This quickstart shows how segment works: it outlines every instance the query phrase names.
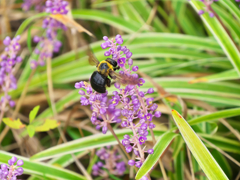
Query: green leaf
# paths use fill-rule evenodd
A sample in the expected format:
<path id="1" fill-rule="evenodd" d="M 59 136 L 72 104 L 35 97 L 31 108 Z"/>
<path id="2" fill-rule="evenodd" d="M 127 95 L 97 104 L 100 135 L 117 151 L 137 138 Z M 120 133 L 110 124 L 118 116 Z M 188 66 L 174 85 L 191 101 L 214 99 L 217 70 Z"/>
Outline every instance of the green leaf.
<path id="1" fill-rule="evenodd" d="M 33 137 L 35 133 L 35 129 L 33 125 L 28 125 L 27 128 L 28 133 L 30 137 Z"/>
<path id="2" fill-rule="evenodd" d="M 73 18 L 77 19 L 92 20 L 105 23 L 115 27 L 124 31 L 130 33 L 136 32 L 141 26 L 142 25 L 136 22 L 124 20 L 122 17 L 113 16 L 112 13 L 106 12 L 107 11 L 91 10 L 82 9 L 80 10 L 72 10 L 72 14 Z"/>
<path id="3" fill-rule="evenodd" d="M 225 30 L 217 19 L 218 18 L 212 18 L 207 14 L 209 13 L 204 13 L 206 14 L 201 15 L 201 17 L 205 24 L 211 32 L 222 48 L 226 55 L 229 59 L 237 72 L 240 77 L 240 54 L 237 48 Z M 203 3 L 201 2 L 193 1 L 188 2 L 192 5 L 197 12 L 202 9 L 203 9 Z"/>
<path id="4" fill-rule="evenodd" d="M 191 83 L 208 82 L 216 82 L 221 81 L 232 80 L 239 79 L 238 73 L 233 69 L 232 69 L 230 70 L 229 70 L 222 72 L 207 76 L 206 76 L 199 78 L 194 79 L 188 82 Z"/>
<path id="5" fill-rule="evenodd" d="M 30 125 L 32 122 L 35 118 L 39 110 L 40 106 L 39 105 L 35 107 L 34 107 L 32 111 L 31 111 L 29 115 Z"/>
<path id="6" fill-rule="evenodd" d="M 189 124 L 192 125 L 203 122 L 207 122 L 220 119 L 221 118 L 227 118 L 236 116 L 240 115 L 240 108 L 234 108 L 232 109 L 228 109 L 220 111 L 219 111 L 209 114 L 197 117 L 188 121 Z"/>
<path id="7" fill-rule="evenodd" d="M 54 120 L 46 119 L 43 125 L 36 127 L 35 126 L 35 131 L 39 132 L 48 131 L 51 129 L 53 129 L 59 126 L 61 124 L 56 121 L 58 120 Z"/>
<path id="8" fill-rule="evenodd" d="M 172 115 L 177 126 L 180 131 L 182 136 L 188 147 L 192 153 L 198 163 L 206 175 L 210 180 L 216 180 L 218 179 L 225 180 L 229 179 L 227 177 L 222 170 L 211 154 L 200 139 L 192 129 L 190 126 L 177 111 L 173 110 L 172 111 Z"/>
<path id="9" fill-rule="evenodd" d="M 40 176 L 43 178 L 38 178 L 40 179 L 44 179 L 43 177 L 48 178 L 50 179 L 65 180 L 73 179 L 80 180 L 86 180 L 86 178 L 81 175 L 77 173 L 66 169 L 40 162 L 34 162 L 29 160 L 29 158 L 27 158 L 10 153 L 3 151 L 0 150 L 0 164 L 5 163 L 7 164 L 9 159 L 11 159 L 13 155 L 19 159 L 23 160 L 24 164 L 25 165 L 21 166 L 24 170 L 24 174 L 25 174 Z"/>
<path id="10" fill-rule="evenodd" d="M 148 155 L 147 159 L 146 159 L 141 167 L 138 171 L 135 178 L 138 179 L 142 178 L 142 176 L 146 175 L 151 169 L 159 159 L 161 155 L 170 143 L 178 134 L 177 134 L 170 132 L 165 132 L 164 134 L 159 137 L 157 143 L 154 145 L 153 150 L 154 148 L 154 153 L 150 155 Z"/>
<path id="11" fill-rule="evenodd" d="M 21 35 L 29 24 L 36 19 L 43 17 L 48 16 L 48 13 L 44 12 L 43 13 L 39 13 L 35 15 L 30 17 L 24 21 L 18 29 L 16 33 L 16 37 L 18 35 Z"/>
<path id="12" fill-rule="evenodd" d="M 109 145 L 113 145 L 118 144 L 116 140 L 110 132 L 106 133 L 108 134 L 103 134 L 101 133 L 86 137 L 75 140 L 59 145 L 56 146 L 41 152 L 31 157 L 32 160 L 42 160 L 47 159 L 51 157 L 54 157 L 72 153 L 95 148 L 102 147 Z M 127 134 L 131 135 L 133 131 L 129 130 L 115 130 L 115 132 L 119 139 L 122 140 L 124 135 Z M 155 136 L 157 137 L 163 134 L 164 131 L 154 131 Z M 150 140 L 151 140 L 151 136 L 149 135 L 146 137 Z"/>
<path id="13" fill-rule="evenodd" d="M 3 122 L 8 126 L 11 128 L 16 129 L 20 129 L 24 127 L 25 127 L 25 123 L 24 125 L 20 120 L 21 119 L 14 120 L 10 118 L 3 118 Z"/>

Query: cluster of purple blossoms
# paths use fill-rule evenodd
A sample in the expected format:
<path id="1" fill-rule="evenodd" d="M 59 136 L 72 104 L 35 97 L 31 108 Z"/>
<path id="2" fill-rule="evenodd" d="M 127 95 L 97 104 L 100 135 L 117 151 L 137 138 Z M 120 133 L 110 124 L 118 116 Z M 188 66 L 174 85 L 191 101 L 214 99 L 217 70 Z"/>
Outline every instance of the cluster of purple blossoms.
<path id="1" fill-rule="evenodd" d="M 112 105 L 110 101 L 112 101 L 107 99 L 108 92 L 106 91 L 107 92 L 101 94 L 97 92 L 93 91 L 91 85 L 86 82 L 80 81 L 82 82 L 79 82 L 75 83 L 75 88 L 80 89 L 78 94 L 82 95 L 80 99 L 81 105 L 85 106 L 89 105 L 91 106 L 92 114 L 91 120 L 92 124 L 96 125 L 96 129 L 98 130 L 102 128 L 102 133 L 105 135 L 108 129 L 108 124 L 113 123 L 120 123 L 123 121 L 118 117 L 121 115 L 121 111 L 113 105 Z M 85 89 L 85 91 L 83 90 L 81 89 Z"/>
<path id="2" fill-rule="evenodd" d="M 156 127 L 152 121 L 153 117 L 157 117 L 157 118 L 161 116 L 161 112 L 157 111 L 158 106 L 155 102 L 153 104 L 154 98 L 150 98 L 144 97 L 154 92 L 153 88 L 149 88 L 147 92 L 139 91 L 139 87 L 140 87 L 145 83 L 144 79 L 138 77 L 138 75 L 134 73 L 139 69 L 138 66 L 132 66 L 133 62 L 131 58 L 132 54 L 126 46 L 116 45 L 124 43 L 120 35 L 118 35 L 113 39 L 109 40 L 105 35 L 103 39 L 107 42 L 105 42 L 100 46 L 104 49 L 109 47 L 109 50 L 105 52 L 105 56 L 112 55 L 112 58 L 117 61 L 122 70 L 118 73 L 124 78 L 120 82 L 115 83 L 115 87 L 119 90 L 113 92 L 113 96 L 111 100 L 111 104 L 115 106 L 120 105 L 121 107 L 121 115 L 123 116 L 121 125 L 122 127 L 131 129 L 133 131 L 133 135 L 130 137 L 129 135 L 125 135 L 122 143 L 125 147 L 126 151 L 129 153 L 133 151 L 139 161 L 129 160 L 129 165 L 131 166 L 135 165 L 136 167 L 140 168 L 144 160 L 144 152 L 149 154 L 153 154 L 153 148 L 146 151 L 141 146 L 146 142 L 148 133 L 148 128 L 152 134 L 153 133 L 152 129 Z M 139 122 L 135 124 L 133 121 L 139 119 Z M 125 87 L 121 88 L 121 84 L 125 84 Z"/>
<path id="3" fill-rule="evenodd" d="M 34 7 L 36 11 L 41 12 L 43 12 L 45 8 L 45 0 L 22 0 L 24 1 L 22 5 L 22 9 L 25 11 L 31 10 L 29 9 L 32 7 Z"/>
<path id="4" fill-rule="evenodd" d="M 139 69 L 138 66 L 133 66 L 132 53 L 126 46 L 121 46 L 123 40 L 121 36 L 117 35 L 114 39 L 109 39 L 105 36 L 102 38 L 106 41 L 100 45 L 103 49 L 110 48 L 103 54 L 106 56 L 112 56 L 112 59 L 116 61 L 122 70 L 118 72 L 122 78 L 117 78 L 117 81 L 114 85 L 117 90 L 113 92 L 112 98 L 109 101 L 107 97 L 108 92 L 102 94 L 94 92 L 90 84 L 82 81 L 75 84 L 75 88 L 79 89 L 82 88 L 86 91 L 80 90 L 79 94 L 83 96 L 79 99 L 82 105 L 90 105 L 93 112 L 92 115 L 91 120 L 93 124 L 98 125 L 95 127 L 99 130 L 102 126 L 102 132 L 106 133 L 108 124 L 113 122 L 116 123 L 121 123 L 122 128 L 127 128 L 132 129 L 133 135 L 124 135 L 122 143 L 128 153 L 133 151 L 138 161 L 133 160 L 129 160 L 128 165 L 140 168 L 145 160 L 144 153 L 153 154 L 153 149 L 146 150 L 142 145 L 147 141 L 148 130 L 150 130 L 151 135 L 154 136 L 152 129 L 156 127 L 152 120 L 154 116 L 158 118 L 161 116 L 161 112 L 157 111 L 158 105 L 153 102 L 155 98 L 147 97 L 155 91 L 151 88 L 146 92 L 140 91 L 139 88 L 145 83 L 144 79 L 137 77 L 139 76 L 135 72 Z M 143 180 L 147 179 L 147 177 L 143 177 Z M 133 122 L 138 120 L 136 124 Z"/>
<path id="5" fill-rule="evenodd" d="M 22 175 L 24 170 L 22 169 L 24 168 L 18 166 L 21 166 L 25 163 L 21 160 L 19 160 L 17 161 L 17 158 L 13 156 L 8 162 L 9 166 L 6 164 L 1 164 L 0 173 L 0 179 L 3 180 L 17 180 L 17 176 Z M 17 162 L 17 164 L 15 166 L 14 164 Z"/>
<path id="6" fill-rule="evenodd" d="M 35 49 L 35 54 L 39 55 L 38 56 L 38 60 L 32 60 L 31 63 L 31 69 L 35 69 L 38 65 L 43 66 L 45 65 L 45 60 L 52 57 L 53 53 L 55 53 L 59 52 L 62 45 L 61 40 L 60 42 L 57 38 L 57 33 L 59 29 L 67 30 L 65 29 L 67 29 L 65 25 L 58 21 L 50 17 L 48 17 L 43 20 L 43 23 L 42 28 L 46 30 L 46 34 L 43 37 L 35 36 L 33 40 L 35 43 L 39 43 L 39 47 Z M 67 14 L 68 12 L 66 8 L 68 4 L 68 2 L 67 1 L 59 0 L 47 0 L 45 4 L 46 8 L 45 9 L 46 12 L 53 14 Z"/>
<path id="7" fill-rule="evenodd" d="M 118 150 L 116 148 L 112 148 L 112 150 L 110 146 L 105 147 L 107 148 L 102 148 L 96 152 L 96 154 L 102 161 L 100 161 L 93 165 L 93 170 L 92 174 L 95 176 L 99 176 L 99 175 L 106 178 L 108 177 L 108 173 L 103 169 L 107 169 L 109 173 L 119 176 L 123 175 L 126 169 L 126 166 L 124 162 L 119 160 L 123 159 L 122 158 L 121 155 L 118 154 Z M 102 160 L 103 161 L 105 162 L 103 164 Z"/>
<path id="8" fill-rule="evenodd" d="M 198 14 L 201 15 L 205 13 L 206 11 L 208 13 L 210 17 L 214 17 L 215 16 L 212 10 L 211 5 L 212 3 L 217 1 L 219 0 L 199 0 L 204 3 L 205 7 L 204 6 L 204 10 L 199 10 Z"/>
<path id="9" fill-rule="evenodd" d="M 17 88 L 17 82 L 15 77 L 14 76 L 14 68 L 15 64 L 22 62 L 22 58 L 19 56 L 17 56 L 17 55 L 21 48 L 20 43 L 19 45 L 20 36 L 18 36 L 12 39 L 10 37 L 6 37 L 3 42 L 6 47 L 4 52 L 1 56 L 2 62 L 1 60 L 0 67 L 0 85 L 2 88 L 3 93 L 4 91 L 4 96 L 2 97 L 0 101 L 1 109 L 3 110 L 6 105 L 8 104 L 12 107 L 15 106 L 15 103 L 8 94 L 9 91 Z"/>

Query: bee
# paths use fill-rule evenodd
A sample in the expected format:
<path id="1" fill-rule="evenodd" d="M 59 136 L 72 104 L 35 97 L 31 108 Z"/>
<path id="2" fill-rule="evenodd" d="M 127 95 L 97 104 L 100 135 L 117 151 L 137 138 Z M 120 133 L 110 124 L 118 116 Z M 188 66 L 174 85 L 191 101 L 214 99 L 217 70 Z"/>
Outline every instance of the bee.
<path id="1" fill-rule="evenodd" d="M 115 79 L 120 76 L 115 71 L 120 69 L 116 61 L 110 58 L 107 58 L 107 59 L 100 62 L 98 60 L 93 54 L 89 52 L 88 55 L 89 55 L 89 59 L 88 60 L 90 65 L 95 65 L 97 68 L 97 70 L 93 72 L 93 73 L 91 76 L 90 82 L 93 89 L 99 93 L 105 93 L 106 91 L 106 86 L 110 87 L 111 83 L 111 79 Z"/>

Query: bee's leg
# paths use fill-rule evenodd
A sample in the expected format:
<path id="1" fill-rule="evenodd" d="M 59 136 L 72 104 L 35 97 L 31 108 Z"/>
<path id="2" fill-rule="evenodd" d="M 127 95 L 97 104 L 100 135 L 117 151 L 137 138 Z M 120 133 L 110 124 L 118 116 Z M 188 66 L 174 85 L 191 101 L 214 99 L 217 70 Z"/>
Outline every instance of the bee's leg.
<path id="1" fill-rule="evenodd" d="M 110 73 L 109 76 L 111 79 L 116 79 L 116 76 L 112 76 Z"/>
<path id="2" fill-rule="evenodd" d="M 108 78 L 106 78 L 106 84 L 109 88 L 111 85 L 111 80 Z"/>
<path id="3" fill-rule="evenodd" d="M 113 68 L 114 70 L 115 71 L 120 69 L 120 67 L 118 66 Z"/>

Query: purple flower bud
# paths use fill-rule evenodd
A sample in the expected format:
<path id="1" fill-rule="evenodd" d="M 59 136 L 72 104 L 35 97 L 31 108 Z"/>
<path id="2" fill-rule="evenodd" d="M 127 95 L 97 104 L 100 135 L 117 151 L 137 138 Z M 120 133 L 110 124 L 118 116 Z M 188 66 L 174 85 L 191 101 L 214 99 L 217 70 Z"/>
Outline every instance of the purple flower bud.
<path id="1" fill-rule="evenodd" d="M 139 123 L 141 124 L 145 123 L 145 119 L 140 119 Z"/>
<path id="2" fill-rule="evenodd" d="M 132 69 L 132 71 L 136 72 L 139 68 L 137 67 L 139 66 L 133 66 Z"/>
<path id="3" fill-rule="evenodd" d="M 115 37 L 115 39 L 121 38 L 121 35 L 117 34 Z"/>
<path id="4" fill-rule="evenodd" d="M 124 134 L 124 139 L 130 139 L 130 136 L 126 134 L 125 136 Z"/>
<path id="5" fill-rule="evenodd" d="M 8 164 L 11 166 L 14 164 L 11 159 L 9 161 L 8 159 Z"/>
<path id="6" fill-rule="evenodd" d="M 126 152 L 129 153 L 131 152 L 133 148 L 132 147 L 131 145 L 127 145 L 126 147 L 125 145 Z"/>
<path id="7" fill-rule="evenodd" d="M 139 180 L 150 180 L 145 176 L 144 176 Z"/>
<path id="8" fill-rule="evenodd" d="M 121 123 L 123 121 L 120 119 L 115 119 L 116 124 L 117 123 Z"/>
<path id="9" fill-rule="evenodd" d="M 126 55 L 126 58 L 131 58 L 132 54 L 132 52 L 128 52 Z"/>
<path id="10" fill-rule="evenodd" d="M 97 125 L 96 128 L 98 130 L 102 129 L 101 128 L 101 125 Z"/>
<path id="11" fill-rule="evenodd" d="M 127 139 L 123 139 L 122 142 L 123 145 L 126 146 L 130 144 L 130 141 Z"/>
<path id="12" fill-rule="evenodd" d="M 133 166 L 135 165 L 135 161 L 133 160 L 129 160 L 128 163 L 128 165 Z"/>
<path id="13" fill-rule="evenodd" d="M 129 49 L 125 49 L 124 52 L 124 54 L 127 54 L 130 50 Z"/>
<path id="14" fill-rule="evenodd" d="M 21 61 L 22 63 L 22 58 L 19 56 L 16 58 L 16 62 L 20 63 Z"/>
<path id="15" fill-rule="evenodd" d="M 119 109 L 115 110 L 114 115 L 115 117 L 119 117 L 121 115 L 121 111 L 122 110 Z"/>
<path id="16" fill-rule="evenodd" d="M 128 59 L 128 64 L 129 66 L 133 65 L 133 60 L 132 59 Z"/>
<path id="17" fill-rule="evenodd" d="M 103 163 L 99 161 L 98 163 L 97 161 L 97 166 L 100 167 L 102 167 L 104 164 Z"/>
<path id="18" fill-rule="evenodd" d="M 106 49 L 108 47 L 108 43 L 106 42 L 105 42 L 101 44 L 102 49 Z"/>
<path id="19" fill-rule="evenodd" d="M 144 97 L 145 95 L 146 94 L 142 91 L 140 91 L 139 94 L 140 97 Z"/>
<path id="20" fill-rule="evenodd" d="M 115 88 L 119 89 L 120 88 L 120 84 L 118 83 L 116 83 L 114 84 Z"/>
<path id="21" fill-rule="evenodd" d="M 23 169 L 24 168 L 20 167 L 17 169 L 18 175 L 21 175 L 23 173 Z"/>
<path id="22" fill-rule="evenodd" d="M 117 51 L 120 51 L 121 49 L 121 45 L 118 45 L 117 47 Z"/>
<path id="23" fill-rule="evenodd" d="M 105 114 L 106 112 L 106 108 L 100 108 L 100 114 Z"/>
<path id="24" fill-rule="evenodd" d="M 104 54 L 105 56 L 109 56 L 111 53 L 108 51 L 107 50 Z"/>
<path id="25" fill-rule="evenodd" d="M 14 155 L 11 159 L 11 160 L 13 163 L 14 164 L 17 160 L 17 159 Z"/>
<path id="26" fill-rule="evenodd" d="M 116 42 L 119 44 L 122 44 L 123 43 L 123 39 L 122 38 L 118 38 L 117 40 L 116 38 Z"/>
<path id="27" fill-rule="evenodd" d="M 139 168 L 142 166 L 142 162 L 141 161 L 137 161 L 139 162 L 136 162 L 135 166 Z"/>
<path id="28" fill-rule="evenodd" d="M 214 16 L 215 16 L 213 12 L 210 12 L 209 15 L 212 19 Z"/>
<path id="29" fill-rule="evenodd" d="M 94 164 L 92 168 L 93 171 L 98 171 L 99 170 L 99 166 L 95 164 Z"/>
<path id="30" fill-rule="evenodd" d="M 204 10 L 199 10 L 198 14 L 201 15 L 205 13 Z"/>
<path id="31" fill-rule="evenodd" d="M 150 108 L 151 111 L 155 111 L 158 107 L 158 106 L 155 102 Z"/>
<path id="32" fill-rule="evenodd" d="M 79 94 L 81 95 L 85 95 L 85 92 L 83 90 L 79 90 Z"/>
<path id="33" fill-rule="evenodd" d="M 128 121 L 131 122 L 134 120 L 130 117 L 128 117 Z"/>
<path id="34" fill-rule="evenodd" d="M 147 92 L 149 94 L 155 93 L 154 92 L 153 88 L 149 88 Z"/>
<path id="35" fill-rule="evenodd" d="M 75 83 L 75 88 L 78 89 L 82 87 L 80 82 L 76 82 L 78 83 Z"/>
<path id="36" fill-rule="evenodd" d="M 25 163 L 21 160 L 18 160 L 17 162 L 17 166 L 21 166 Z"/>
<path id="37" fill-rule="evenodd" d="M 108 39 L 107 35 L 106 37 L 105 35 L 103 38 L 104 41 L 107 41 Z"/>
<path id="38" fill-rule="evenodd" d="M 3 44 L 7 46 L 10 45 L 11 41 L 11 38 L 8 36 L 4 39 Z"/>
<path id="39" fill-rule="evenodd" d="M 154 115 L 156 117 L 160 117 L 161 116 L 161 112 L 160 111 L 156 111 Z"/>
<path id="40" fill-rule="evenodd" d="M 152 129 L 156 127 L 154 123 L 153 125 L 152 121 L 150 124 L 149 122 L 149 128 Z"/>
<path id="41" fill-rule="evenodd" d="M 123 121 L 121 124 L 122 127 L 127 127 L 128 126 L 128 122 L 127 121 Z"/>
<path id="42" fill-rule="evenodd" d="M 113 91 L 113 95 L 115 96 L 119 94 L 118 93 L 117 91 Z"/>
<path id="43" fill-rule="evenodd" d="M 147 130 L 148 125 L 145 123 L 143 123 L 140 127 L 140 129 L 145 130 Z"/>
<path id="44" fill-rule="evenodd" d="M 136 98 L 132 100 L 132 103 L 135 105 L 137 105 L 139 102 L 140 101 Z"/>
<path id="45" fill-rule="evenodd" d="M 15 102 L 13 101 L 9 101 L 9 105 L 12 107 L 16 106 L 15 105 Z"/>
<path id="46" fill-rule="evenodd" d="M 107 126 L 103 126 L 102 129 L 102 133 L 105 134 L 106 134 L 107 130 L 108 130 Z"/>

